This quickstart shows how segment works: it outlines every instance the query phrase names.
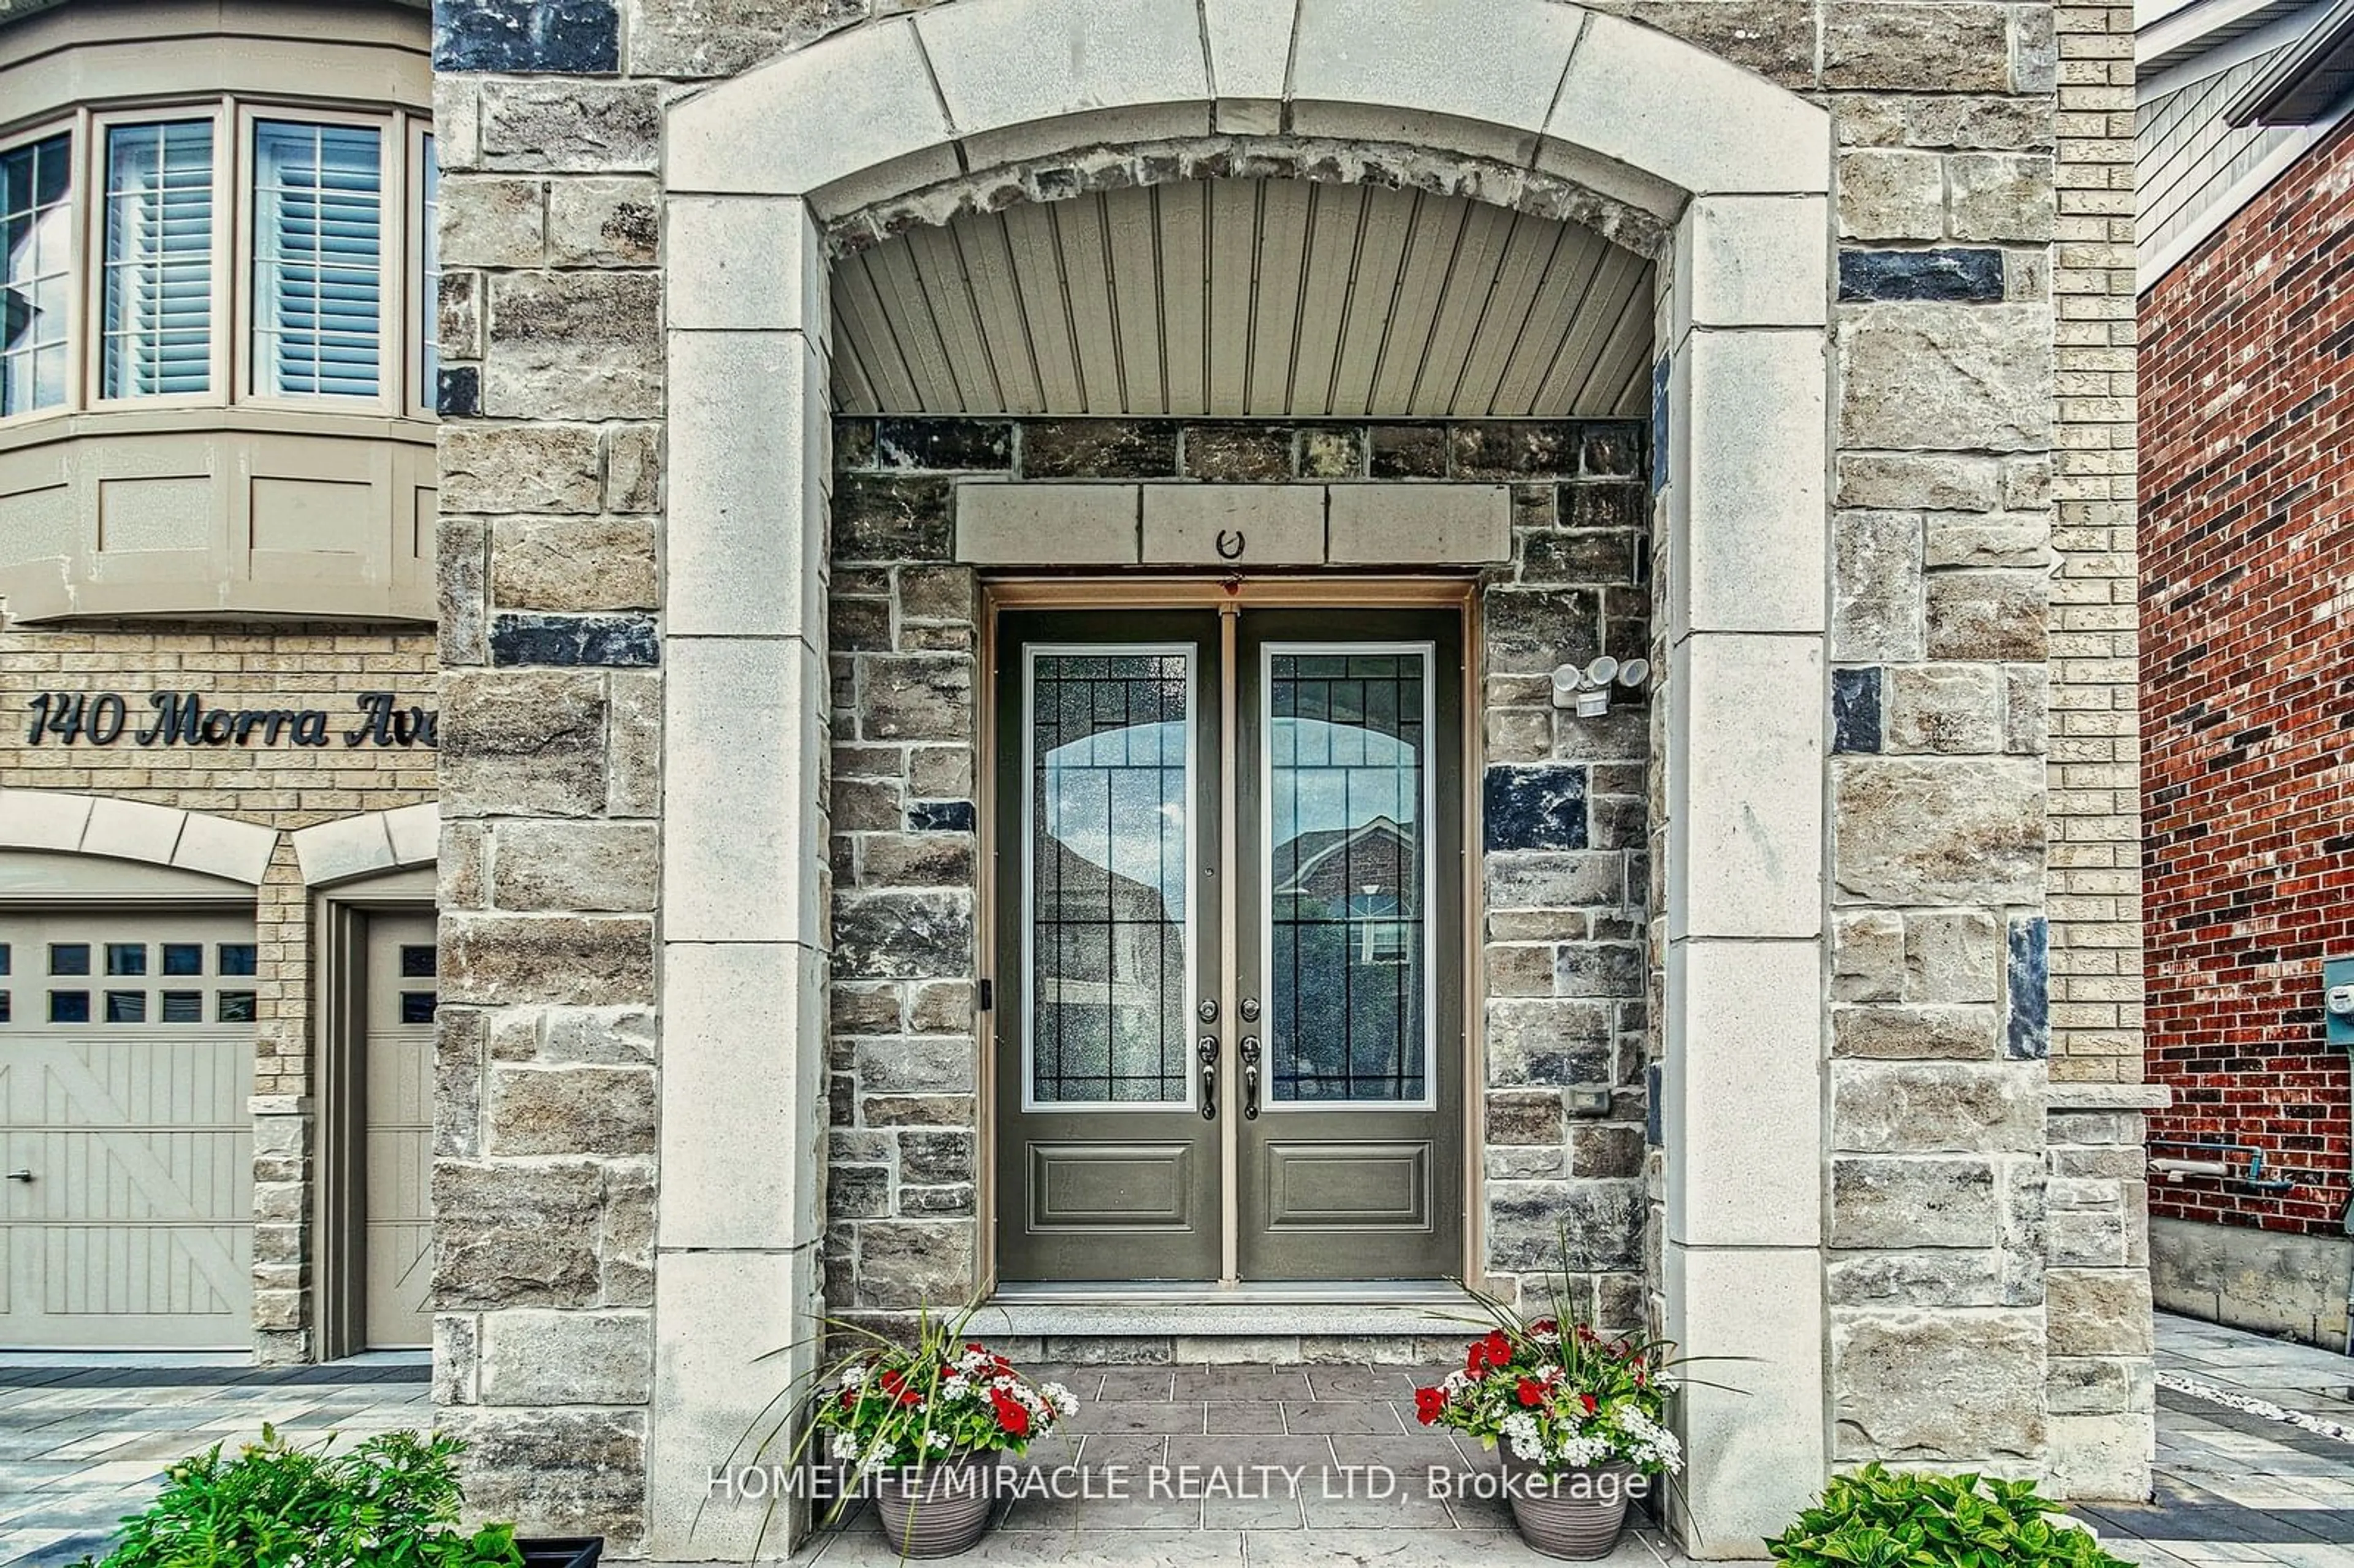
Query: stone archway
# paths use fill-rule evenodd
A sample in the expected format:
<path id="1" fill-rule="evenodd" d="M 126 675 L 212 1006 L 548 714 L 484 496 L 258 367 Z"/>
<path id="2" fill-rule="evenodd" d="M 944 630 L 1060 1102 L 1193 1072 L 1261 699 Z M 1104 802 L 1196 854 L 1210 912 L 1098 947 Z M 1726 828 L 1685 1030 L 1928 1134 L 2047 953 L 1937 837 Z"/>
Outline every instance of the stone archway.
<path id="1" fill-rule="evenodd" d="M 663 1135 L 652 1483 L 654 1554 L 701 1558 L 752 1545 L 687 1532 L 713 1456 L 727 1453 L 792 1358 L 748 1375 L 753 1358 L 804 1338 L 821 1302 L 825 808 L 815 758 L 829 700 L 823 625 L 829 339 L 825 225 L 838 217 L 980 170 L 1088 147 L 1225 132 L 1381 141 L 1572 182 L 1656 221 L 1670 235 L 1653 398 L 1666 523 L 1665 838 L 1666 1067 L 1659 1107 L 1669 1149 L 1662 1278 L 1668 1330 L 1693 1355 L 1744 1355 L 1741 1396 L 1696 1391 L 1688 1403 L 1687 1536 L 1696 1552 L 1744 1556 L 1807 1498 L 1827 1462 L 1821 1249 L 1826 664 L 1829 127 L 1821 110 L 1700 49 L 1618 19 L 1543 0 L 1503 0 L 1472 37 L 1440 16 L 1355 0 L 1239 4 L 1227 0 L 967 0 L 843 31 L 671 109 L 665 131 L 669 434 L 665 599 Z"/>

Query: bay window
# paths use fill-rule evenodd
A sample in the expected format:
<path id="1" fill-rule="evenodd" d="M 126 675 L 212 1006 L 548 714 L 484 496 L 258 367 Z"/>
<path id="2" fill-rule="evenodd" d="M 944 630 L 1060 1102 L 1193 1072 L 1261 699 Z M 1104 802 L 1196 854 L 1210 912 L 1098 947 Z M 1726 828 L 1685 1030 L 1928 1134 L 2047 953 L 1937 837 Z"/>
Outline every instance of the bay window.
<path id="1" fill-rule="evenodd" d="M 239 403 L 419 418 L 432 410 L 435 174 L 425 121 L 405 111 L 321 113 L 220 99 L 164 109 L 106 111 L 0 144 L 0 418 L 146 401 L 217 406 Z"/>

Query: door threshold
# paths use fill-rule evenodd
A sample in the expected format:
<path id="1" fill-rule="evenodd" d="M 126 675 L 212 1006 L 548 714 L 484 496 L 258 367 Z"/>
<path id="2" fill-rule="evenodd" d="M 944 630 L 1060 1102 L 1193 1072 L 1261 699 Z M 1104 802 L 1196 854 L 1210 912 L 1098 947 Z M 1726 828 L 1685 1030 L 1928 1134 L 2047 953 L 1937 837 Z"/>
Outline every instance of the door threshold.
<path id="1" fill-rule="evenodd" d="M 1479 1307 L 1457 1285 L 1446 1280 L 1271 1282 L 1223 1285 L 1214 1282 L 1030 1282 L 1003 1285 L 974 1312 L 970 1327 L 977 1333 L 1054 1338 L 1133 1337 L 1199 1340 L 1246 1339 L 1257 1342 L 1330 1337 L 1458 1340 L 1488 1321 Z M 1269 1359 L 1280 1359 L 1281 1344 L 1268 1346 Z"/>

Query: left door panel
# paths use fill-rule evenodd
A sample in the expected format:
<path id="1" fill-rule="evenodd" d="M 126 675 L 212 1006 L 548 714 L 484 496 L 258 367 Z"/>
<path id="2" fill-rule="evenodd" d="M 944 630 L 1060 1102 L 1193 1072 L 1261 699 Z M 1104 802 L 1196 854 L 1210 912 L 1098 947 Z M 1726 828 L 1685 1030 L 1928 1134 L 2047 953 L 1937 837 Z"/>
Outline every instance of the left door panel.
<path id="1" fill-rule="evenodd" d="M 991 1019 L 996 1078 L 999 1277 L 1007 1280 L 1208 1280 L 1221 1274 L 1220 1147 L 1215 1113 L 1222 1090 L 1203 1057 L 1201 1009 L 1219 994 L 1214 857 L 1218 828 L 1218 620 L 1214 611 L 1006 614 L 1000 622 L 996 701 L 999 789 L 996 803 L 997 995 Z"/>
<path id="2" fill-rule="evenodd" d="M 249 1113 L 258 985 L 254 923 L 246 912 L 0 912 L 0 1343 L 21 1349 L 241 1349 L 251 1341 L 252 1136 Z"/>

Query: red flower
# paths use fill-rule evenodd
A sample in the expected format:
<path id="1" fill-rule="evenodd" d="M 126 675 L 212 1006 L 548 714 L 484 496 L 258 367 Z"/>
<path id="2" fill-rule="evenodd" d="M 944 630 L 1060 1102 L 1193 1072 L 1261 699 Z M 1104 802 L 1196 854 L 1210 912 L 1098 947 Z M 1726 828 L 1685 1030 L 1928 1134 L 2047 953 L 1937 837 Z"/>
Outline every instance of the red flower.
<path id="1" fill-rule="evenodd" d="M 1467 1372 L 1476 1376 L 1491 1368 L 1501 1368 L 1509 1364 L 1511 1359 L 1511 1346 L 1507 1337 L 1500 1330 L 1492 1332 L 1471 1344 L 1467 1354 Z"/>
<path id="2" fill-rule="evenodd" d="M 1001 1391 L 992 1389 L 989 1393 L 1000 1427 L 1010 1435 L 1019 1437 L 1027 1436 L 1030 1426 L 1030 1414 L 1025 1407 Z"/>
<path id="3" fill-rule="evenodd" d="M 1550 1318 L 1538 1319 L 1530 1325 L 1531 1332 L 1537 1334 L 1554 1333 L 1558 1331 L 1557 1320 Z"/>
<path id="4" fill-rule="evenodd" d="M 984 1345 L 977 1341 L 969 1341 L 964 1347 L 967 1351 L 986 1353 Z"/>
<path id="5" fill-rule="evenodd" d="M 1437 1420 L 1447 1403 L 1447 1396 L 1442 1389 L 1435 1387 L 1416 1389 L 1415 1394 L 1418 1422 L 1429 1425 Z"/>
<path id="6" fill-rule="evenodd" d="M 1598 1408 L 1598 1403 L 1596 1397 L 1589 1393 L 1581 1393 L 1579 1397 L 1585 1408 L 1585 1412 L 1589 1416 L 1595 1414 Z"/>
<path id="7" fill-rule="evenodd" d="M 1517 1384 L 1517 1397 L 1523 1406 L 1537 1406 L 1543 1401 L 1543 1386 L 1534 1379 L 1523 1376 Z"/>

